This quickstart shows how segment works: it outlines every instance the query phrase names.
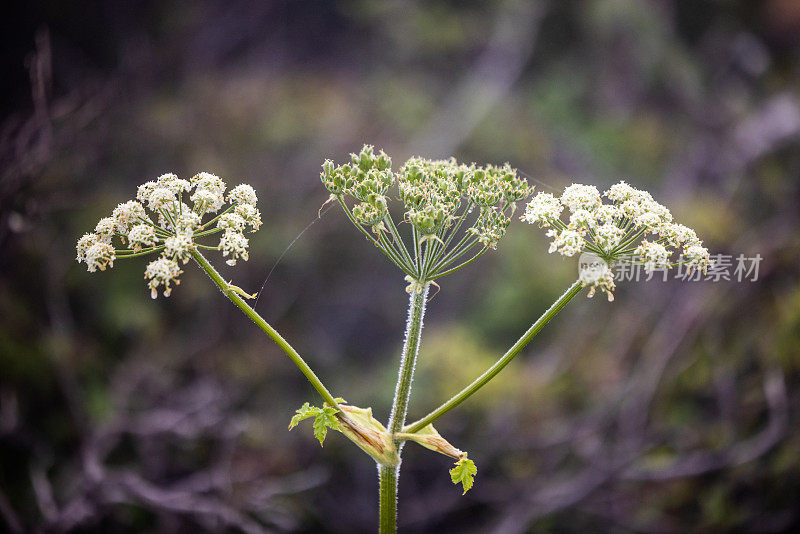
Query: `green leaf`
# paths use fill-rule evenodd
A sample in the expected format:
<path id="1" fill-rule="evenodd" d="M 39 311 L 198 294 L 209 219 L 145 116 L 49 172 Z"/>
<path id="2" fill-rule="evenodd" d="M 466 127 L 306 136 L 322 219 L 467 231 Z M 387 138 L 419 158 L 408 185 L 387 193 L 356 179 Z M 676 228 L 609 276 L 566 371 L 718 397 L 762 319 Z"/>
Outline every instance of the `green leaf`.
<path id="1" fill-rule="evenodd" d="M 328 406 L 323 407 L 325 408 L 320 409 L 316 415 L 313 425 L 314 434 L 322 446 L 327 435 L 327 429 L 329 428 L 338 429 L 338 422 L 335 416 L 337 409 Z"/>
<path id="2" fill-rule="evenodd" d="M 316 416 L 316 412 L 320 409 L 315 407 L 310 406 L 308 402 L 306 402 L 296 411 L 296 415 L 292 417 L 288 428 L 291 430 L 295 427 L 302 421 L 308 418 Z"/>
<path id="3" fill-rule="evenodd" d="M 464 456 L 464 457 L 458 460 L 454 468 L 450 470 L 451 479 L 454 484 L 462 483 L 463 488 L 463 495 L 472 488 L 475 474 L 477 473 L 477 469 L 473 461 Z"/>
<path id="4" fill-rule="evenodd" d="M 326 405 L 322 408 L 312 406 L 307 402 L 296 411 L 296 414 L 292 417 L 289 426 L 290 431 L 302 421 L 309 418 L 314 418 L 313 427 L 314 434 L 322 446 L 327 435 L 327 428 L 339 429 L 339 424 L 336 415 L 339 411 L 330 406 Z"/>

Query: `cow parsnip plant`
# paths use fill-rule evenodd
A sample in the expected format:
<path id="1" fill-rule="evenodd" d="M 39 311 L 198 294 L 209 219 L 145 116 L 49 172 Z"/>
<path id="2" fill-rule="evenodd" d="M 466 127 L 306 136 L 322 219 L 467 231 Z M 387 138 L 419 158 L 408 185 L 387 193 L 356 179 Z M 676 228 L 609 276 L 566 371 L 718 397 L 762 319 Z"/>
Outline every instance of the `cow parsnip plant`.
<path id="1" fill-rule="evenodd" d="M 151 254 L 160 256 L 146 265 L 145 274 L 152 297 L 169 296 L 186 263 L 191 259 L 206 272 L 214 284 L 285 352 L 313 386 L 323 401 L 319 407 L 306 402 L 290 420 L 289 430 L 311 418 L 314 436 L 322 446 L 330 429 L 342 433 L 377 463 L 379 474 L 380 533 L 396 532 L 397 488 L 403 446 L 408 440 L 454 459 L 450 479 L 466 493 L 473 485 L 478 468 L 468 454 L 450 444 L 433 426 L 433 422 L 460 404 L 495 377 L 582 288 L 589 287 L 590 298 L 598 288 L 612 300 L 614 285 L 611 268 L 620 262 L 642 262 L 646 270 L 680 266 L 705 271 L 710 264 L 709 254 L 691 228 L 674 223 L 668 209 L 653 200 L 651 195 L 621 182 L 604 193 L 607 204 L 594 186 L 573 184 L 559 197 L 540 192 L 527 205 L 521 219 L 545 228 L 553 240 L 549 251 L 568 256 L 590 251 L 599 261 L 599 267 L 586 271 L 545 311 L 502 357 L 464 389 L 419 420 L 405 424 L 429 291 L 440 279 L 463 268 L 500 244 L 519 202 L 528 199 L 532 188 L 508 165 L 462 165 L 453 159 L 434 161 L 413 157 L 395 171 L 390 156 L 367 145 L 342 166 L 328 160 L 322 164 L 321 181 L 330 193 L 329 202 L 337 202 L 359 232 L 404 273 L 409 300 L 408 315 L 391 413 L 385 426 L 373 416 L 371 408 L 360 408 L 332 395 L 299 353 L 244 300 L 256 297 L 225 280 L 208 261 L 202 251 L 219 250 L 230 266 L 249 258 L 246 231 L 256 232 L 261 224 L 255 191 L 247 184 L 237 186 L 225 194 L 226 184 L 217 176 L 203 172 L 186 181 L 170 173 L 139 186 L 136 199 L 122 203 L 77 242 L 77 261 L 85 263 L 90 272 L 113 267 L 114 261 Z M 393 203 L 403 213 L 397 222 L 392 216 Z"/>

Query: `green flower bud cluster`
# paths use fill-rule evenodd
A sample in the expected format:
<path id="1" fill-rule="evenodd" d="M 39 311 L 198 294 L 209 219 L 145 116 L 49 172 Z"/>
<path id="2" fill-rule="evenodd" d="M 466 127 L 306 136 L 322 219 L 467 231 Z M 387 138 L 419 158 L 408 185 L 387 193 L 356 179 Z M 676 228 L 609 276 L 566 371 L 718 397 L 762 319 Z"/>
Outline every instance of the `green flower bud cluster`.
<path id="1" fill-rule="evenodd" d="M 397 178 L 400 195 L 406 210 L 407 218 L 422 235 L 434 234 L 450 226 L 462 201 L 464 178 L 470 171 L 467 166 L 457 164 L 456 159 L 434 161 L 411 157 L 402 167 Z"/>
<path id="2" fill-rule="evenodd" d="M 494 249 L 505 233 L 517 202 L 527 198 L 532 190 L 509 164 L 482 166 L 458 163 L 455 159 L 435 160 L 413 157 L 406 161 L 396 173 L 391 170 L 391 159 L 382 151 L 378 152 L 370 145 L 365 145 L 358 154 L 352 154 L 350 163 L 337 166 L 329 159 L 323 163 L 320 179 L 334 199 L 338 200 L 352 222 L 394 263 L 400 267 L 415 281 L 429 280 L 454 271 L 445 267 L 471 251 L 473 246 L 482 245 L 479 255 L 487 249 Z M 411 225 L 413 246 L 406 247 L 390 215 L 389 190 L 395 182 L 404 213 L 402 221 Z M 463 223 L 466 229 L 462 239 L 452 239 Z M 347 206 L 347 197 L 352 197 L 356 202 L 352 209 Z M 471 227 L 464 224 L 469 218 L 472 222 Z M 371 229 L 374 237 L 365 228 Z"/>
<path id="3" fill-rule="evenodd" d="M 347 194 L 361 202 L 353 208 L 353 215 L 359 224 L 372 227 L 375 232 L 383 228 L 381 222 L 388 213 L 386 193 L 395 181 L 391 169 L 391 158 L 382 151 L 376 154 L 372 145 L 365 145 L 358 154 L 351 154 L 351 163 L 337 166 L 330 160 L 326 160 L 323 164 L 320 176 L 323 185 L 335 196 Z"/>
<path id="4" fill-rule="evenodd" d="M 477 205 L 484 208 L 495 206 L 501 203 L 513 203 L 525 199 L 531 192 L 526 180 L 518 177 L 515 170 L 506 164 L 501 167 L 489 165 L 483 168 L 475 168 L 466 193 L 473 201 Z"/>
<path id="5" fill-rule="evenodd" d="M 514 203 L 527 197 L 531 193 L 526 180 L 518 177 L 515 170 L 507 164 L 500 166 L 488 165 L 483 167 L 459 164 L 454 159 L 433 161 L 413 157 L 402 168 L 397 178 L 402 200 L 406 208 L 408 219 L 422 235 L 441 234 L 447 231 L 459 217 L 467 214 L 458 215 L 459 208 L 466 202 L 469 211 L 475 206 L 480 207 L 480 213 L 475 223 L 467 232 L 478 237 L 479 242 L 491 248 L 495 247 L 504 234 L 511 219 L 503 213 L 508 207 L 513 211 Z"/>
<path id="6" fill-rule="evenodd" d="M 490 248 L 495 249 L 499 241 L 505 234 L 511 220 L 511 218 L 495 207 L 481 207 L 479 216 L 474 226 L 467 231 L 478 237 L 479 242 Z"/>

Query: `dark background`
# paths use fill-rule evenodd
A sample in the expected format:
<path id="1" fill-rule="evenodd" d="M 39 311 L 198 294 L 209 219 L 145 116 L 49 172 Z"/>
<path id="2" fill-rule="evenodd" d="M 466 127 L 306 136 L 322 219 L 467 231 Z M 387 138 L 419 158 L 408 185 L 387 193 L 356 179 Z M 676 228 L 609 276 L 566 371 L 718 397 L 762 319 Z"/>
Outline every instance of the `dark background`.
<path id="1" fill-rule="evenodd" d="M 321 451 L 307 424 L 289 433 L 285 428 L 295 408 L 316 395 L 283 354 L 190 265 L 171 298 L 152 301 L 141 275 L 147 260 L 133 259 L 92 275 L 74 261 L 74 241 L 146 181 L 170 170 L 187 177 L 203 169 L 256 187 L 265 225 L 251 240 L 251 260 L 231 270 L 212 254 L 223 275 L 254 292 L 289 243 L 313 220 L 328 194 L 318 181 L 319 165 L 327 156 L 341 161 L 367 141 L 388 150 L 398 167 L 411 154 L 515 165 L 545 192 L 577 181 L 605 187 L 622 179 L 649 190 L 703 237 L 713 253 L 763 255 L 757 282 L 620 282 L 615 302 L 578 297 L 495 382 L 436 425 L 444 436 L 478 463 L 476 486 L 466 497 L 449 480 L 450 460 L 410 444 L 405 451 L 400 487 L 400 526 L 406 532 L 789 532 L 800 524 L 800 430 L 800 308 L 798 210 L 800 199 L 800 1 L 697 0 L 548 2 L 375 2 L 113 1 L 7 2 L 0 10 L 0 529 L 12 532 L 370 532 L 377 522 L 375 465 L 340 435 L 331 435 Z M 332 208 L 289 249 L 266 286 L 257 309 L 310 361 L 335 394 L 387 418 L 408 299 L 401 276 Z M 496 252 L 441 282 L 442 290 L 430 304 L 409 417 L 420 417 L 487 367 L 575 279 L 575 261 L 548 254 L 543 232 L 517 221 Z"/>

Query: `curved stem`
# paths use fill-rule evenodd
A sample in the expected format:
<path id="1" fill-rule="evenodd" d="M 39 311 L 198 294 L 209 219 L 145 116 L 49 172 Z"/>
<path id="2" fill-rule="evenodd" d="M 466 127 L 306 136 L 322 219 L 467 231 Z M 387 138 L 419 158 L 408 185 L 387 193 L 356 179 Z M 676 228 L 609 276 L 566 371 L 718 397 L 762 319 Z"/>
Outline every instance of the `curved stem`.
<path id="1" fill-rule="evenodd" d="M 469 385 L 460 392 L 423 418 L 405 428 L 403 432 L 412 433 L 417 432 L 460 404 L 476 392 L 498 374 L 542 329 L 569 301 L 581 291 L 582 287 L 580 280 L 576 280 L 550 307 L 518 340 L 500 359 Z"/>
<path id="2" fill-rule="evenodd" d="M 225 296 L 239 308 L 284 351 L 306 377 L 326 403 L 338 409 L 338 403 L 309 366 L 291 345 L 235 292 L 201 253 L 192 249 L 191 253 L 193 258 L 221 290 Z"/>

